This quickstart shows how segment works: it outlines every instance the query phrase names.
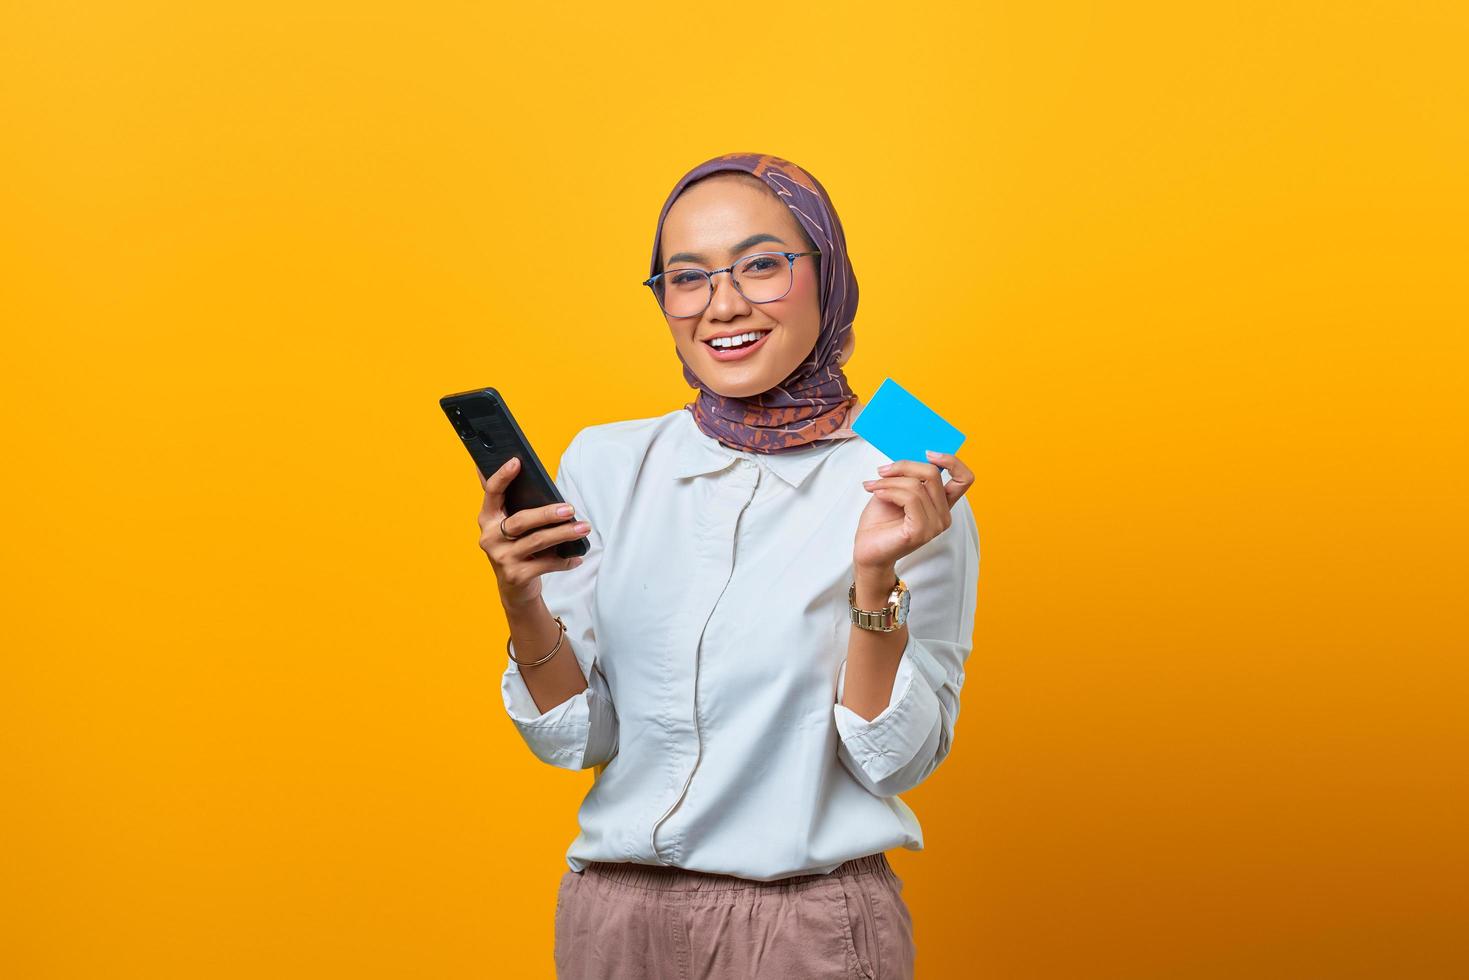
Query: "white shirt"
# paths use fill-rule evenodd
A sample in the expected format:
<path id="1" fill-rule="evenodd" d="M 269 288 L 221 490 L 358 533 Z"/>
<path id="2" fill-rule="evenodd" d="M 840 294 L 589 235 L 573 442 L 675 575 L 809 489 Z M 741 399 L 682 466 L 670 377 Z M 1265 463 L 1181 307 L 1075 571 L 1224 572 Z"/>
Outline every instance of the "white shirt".
<path id="1" fill-rule="evenodd" d="M 591 425 L 578 432 L 562 456 L 554 482 L 591 528 L 583 565 L 542 575 L 542 595 L 552 615 L 560 615 L 589 687 L 546 712 L 539 712 L 513 660 L 501 678 L 504 706 L 532 752 L 552 765 L 574 770 L 605 764 L 579 808 L 580 832 L 567 851 L 568 867 L 580 872 L 590 860 L 660 864 L 762 880 L 830 871 L 849 859 L 898 847 L 922 849 L 922 833 L 913 811 L 897 796 L 925 779 L 950 751 L 974 624 L 979 548 L 975 517 L 964 496 L 953 505 L 951 526 L 895 565 L 912 592 L 908 634 L 888 706 L 869 722 L 840 703 L 851 624 L 848 599 L 856 526 L 870 495 L 862 486 L 888 458 L 860 437 L 827 441 L 777 455 L 732 450 L 701 431 L 683 407 L 659 417 Z M 515 656 L 533 660 L 547 652 L 514 650 Z"/>

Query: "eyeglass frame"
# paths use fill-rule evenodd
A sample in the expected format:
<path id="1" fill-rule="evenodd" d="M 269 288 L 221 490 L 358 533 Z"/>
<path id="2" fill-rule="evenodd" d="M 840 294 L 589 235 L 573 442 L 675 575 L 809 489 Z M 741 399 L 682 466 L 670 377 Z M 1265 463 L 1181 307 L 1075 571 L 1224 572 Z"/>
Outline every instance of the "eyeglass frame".
<path id="1" fill-rule="evenodd" d="M 642 284 L 650 288 L 661 311 L 667 316 L 677 319 L 683 319 L 701 316 L 712 302 L 714 295 L 713 276 L 725 272 L 730 272 L 732 283 L 740 296 L 750 303 L 761 304 L 777 301 L 784 298 L 794 284 L 794 260 L 799 257 L 821 254 L 820 250 L 798 252 L 776 251 L 751 252 L 727 267 L 711 271 L 694 268 L 682 268 L 663 271 L 643 281 Z M 791 274 L 790 281 L 786 291 L 779 296 L 769 300 L 756 301 L 745 295 L 732 271 L 737 264 L 761 255 L 782 255 L 788 259 L 788 270 Z M 696 313 L 676 316 L 667 312 L 657 295 L 657 280 L 665 276 L 682 272 L 697 272 L 705 276 L 709 291 L 705 306 Z"/>

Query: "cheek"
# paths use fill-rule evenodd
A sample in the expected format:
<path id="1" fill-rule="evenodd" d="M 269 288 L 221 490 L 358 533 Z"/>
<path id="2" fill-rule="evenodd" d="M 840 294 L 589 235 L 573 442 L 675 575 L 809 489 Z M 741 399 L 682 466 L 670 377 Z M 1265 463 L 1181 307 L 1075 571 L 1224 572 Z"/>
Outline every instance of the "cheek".
<path id="1" fill-rule="evenodd" d="M 674 319 L 665 315 L 665 320 L 671 335 L 677 344 L 692 344 L 695 332 L 694 325 L 697 321 L 689 319 Z"/>
<path id="2" fill-rule="evenodd" d="M 794 328 L 799 334 L 809 334 L 814 338 L 820 329 L 819 287 L 814 276 L 807 270 L 803 270 L 803 274 L 797 275 L 792 284 L 790 292 L 780 301 L 781 311 L 780 318 L 786 326 Z"/>
<path id="3" fill-rule="evenodd" d="M 814 309 L 818 308 L 819 287 L 815 276 L 808 267 L 800 270 L 794 278 L 791 289 L 784 301 L 798 308 L 810 307 Z"/>

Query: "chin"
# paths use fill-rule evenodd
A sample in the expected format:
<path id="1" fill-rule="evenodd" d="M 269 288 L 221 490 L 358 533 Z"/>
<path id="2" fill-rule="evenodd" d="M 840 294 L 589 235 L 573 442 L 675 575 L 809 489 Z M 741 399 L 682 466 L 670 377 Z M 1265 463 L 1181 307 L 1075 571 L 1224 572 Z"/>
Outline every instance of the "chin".
<path id="1" fill-rule="evenodd" d="M 774 386 L 775 382 L 767 384 L 754 384 L 717 392 L 727 398 L 749 398 L 769 390 Z"/>
<path id="2" fill-rule="evenodd" d="M 690 340 L 691 345 L 698 346 L 700 353 L 688 363 L 701 365 L 696 372 L 705 388 L 726 398 L 746 398 L 766 392 L 778 385 L 800 366 L 801 360 L 796 360 L 777 369 L 771 367 L 783 352 L 780 346 L 771 347 L 756 353 L 751 359 L 744 361 L 720 361 L 708 354 L 705 345 L 698 341 Z M 773 332 L 777 327 L 769 327 Z"/>

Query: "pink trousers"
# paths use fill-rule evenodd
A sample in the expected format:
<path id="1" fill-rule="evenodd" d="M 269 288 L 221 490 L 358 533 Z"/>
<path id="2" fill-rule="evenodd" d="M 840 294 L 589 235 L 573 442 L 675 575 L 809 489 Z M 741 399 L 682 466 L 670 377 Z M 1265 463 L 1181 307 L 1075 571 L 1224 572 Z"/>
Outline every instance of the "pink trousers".
<path id="1" fill-rule="evenodd" d="M 582 873 L 566 871 L 559 887 L 555 921 L 555 963 L 559 980 L 707 980 L 766 978 L 773 980 L 885 980 L 912 979 L 915 951 L 910 913 L 900 894 L 903 885 L 881 853 L 848 861 L 829 874 L 799 876 L 767 882 L 638 864 L 591 864 Z"/>

